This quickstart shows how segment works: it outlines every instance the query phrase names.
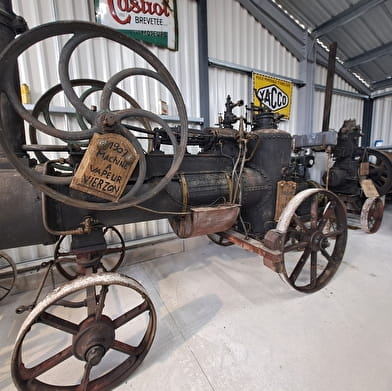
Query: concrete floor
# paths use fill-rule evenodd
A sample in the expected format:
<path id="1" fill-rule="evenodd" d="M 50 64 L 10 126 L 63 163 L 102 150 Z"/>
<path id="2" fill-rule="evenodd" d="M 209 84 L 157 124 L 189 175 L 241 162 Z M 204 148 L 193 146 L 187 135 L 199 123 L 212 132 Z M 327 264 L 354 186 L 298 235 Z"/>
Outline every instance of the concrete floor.
<path id="1" fill-rule="evenodd" d="M 143 284 L 154 302 L 158 316 L 158 331 L 151 350 L 140 367 L 118 390 L 183 391 L 249 391 L 392 391 L 392 245 L 392 206 L 388 205 L 383 225 L 378 234 L 370 235 L 358 230 L 351 230 L 344 260 L 334 279 L 323 289 L 315 294 L 303 295 L 289 288 L 275 273 L 264 267 L 260 258 L 236 247 L 222 248 L 202 238 L 192 242 L 195 247 L 183 253 L 129 266 L 121 270 Z M 31 299 L 31 291 L 7 297 L 1 304 L 0 391 L 16 390 L 10 378 L 10 356 L 17 333 L 26 315 L 14 315 L 14 309 L 19 305 L 28 303 Z M 44 350 L 50 338 L 41 338 L 35 341 L 36 348 Z M 72 368 L 64 370 L 65 377 Z"/>

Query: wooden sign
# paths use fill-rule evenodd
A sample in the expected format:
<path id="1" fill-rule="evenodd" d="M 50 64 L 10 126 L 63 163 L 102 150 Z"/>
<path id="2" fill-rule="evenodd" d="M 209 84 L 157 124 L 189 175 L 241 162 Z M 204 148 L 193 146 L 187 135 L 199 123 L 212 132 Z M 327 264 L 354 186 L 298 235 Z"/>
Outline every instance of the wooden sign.
<path id="1" fill-rule="evenodd" d="M 132 143 L 124 137 L 118 134 L 109 133 L 104 135 L 94 134 L 70 185 L 71 188 L 98 197 L 112 201 L 118 201 L 122 194 L 128 181 L 134 170 L 138 162 L 139 157 Z"/>
<path id="2" fill-rule="evenodd" d="M 277 181 L 277 191 L 275 211 L 275 218 L 274 216 L 275 221 L 278 221 L 283 210 L 294 196 L 296 191 L 296 183 L 292 181 L 282 181 Z"/>

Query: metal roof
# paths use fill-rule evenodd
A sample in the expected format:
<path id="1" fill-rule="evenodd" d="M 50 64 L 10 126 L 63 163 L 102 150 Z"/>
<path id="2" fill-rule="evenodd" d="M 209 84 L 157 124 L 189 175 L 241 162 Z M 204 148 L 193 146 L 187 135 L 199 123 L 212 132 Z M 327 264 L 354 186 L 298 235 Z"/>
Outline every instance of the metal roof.
<path id="1" fill-rule="evenodd" d="M 282 8 L 309 31 L 312 36 L 318 38 L 324 45 L 329 46 L 332 42 L 337 41 L 337 56 L 346 70 L 360 76 L 373 91 L 392 86 L 392 0 L 274 0 Z"/>

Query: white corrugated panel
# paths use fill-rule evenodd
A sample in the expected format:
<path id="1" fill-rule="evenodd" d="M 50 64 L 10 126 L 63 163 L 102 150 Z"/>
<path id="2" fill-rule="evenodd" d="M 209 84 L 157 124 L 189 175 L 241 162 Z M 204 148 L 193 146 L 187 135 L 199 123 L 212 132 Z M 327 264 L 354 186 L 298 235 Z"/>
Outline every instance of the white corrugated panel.
<path id="1" fill-rule="evenodd" d="M 246 66 L 258 70 L 273 73 L 283 77 L 298 78 L 299 66 L 297 59 L 244 8 L 236 0 L 211 0 L 207 1 L 208 9 L 208 34 L 209 56 L 226 62 Z M 211 67 L 209 74 L 210 92 L 210 112 L 211 124 L 216 123 L 217 116 L 224 111 L 227 94 L 231 95 L 233 101 L 243 99 L 248 105 L 251 101 L 251 78 L 244 74 Z M 280 128 L 295 133 L 297 120 L 297 89 L 294 87 L 293 98 L 293 103 L 290 120 L 280 124 Z M 244 108 L 236 109 L 237 115 L 244 112 Z"/>
<path id="2" fill-rule="evenodd" d="M 189 117 L 200 117 L 198 67 L 197 2 L 192 0 L 181 0 L 177 2 L 178 14 L 179 48 L 177 52 L 151 46 L 147 46 L 167 67 L 177 83 L 184 99 Z M 145 66 L 145 62 L 127 49 L 121 48 L 116 44 L 94 39 L 94 43 L 84 43 L 76 50 L 70 65 L 70 78 L 92 78 L 106 81 L 111 75 L 125 68 Z M 57 71 L 60 45 L 69 37 L 51 38 L 46 45 L 37 45 L 21 57 L 20 64 L 20 79 L 30 87 L 32 103 L 36 102 L 41 95 L 51 87 L 59 82 Z M 61 20 L 77 20 L 94 21 L 94 9 L 92 0 L 37 0 L 33 1 L 13 0 L 14 13 L 24 17 L 30 28 L 49 22 Z M 126 89 L 138 102 L 145 109 L 157 112 L 160 98 L 169 103 L 169 115 L 177 115 L 174 104 L 167 90 L 152 80 L 141 77 L 136 81 L 127 79 L 120 87 Z M 119 228 L 126 240 L 131 240 L 168 233 L 172 230 L 166 220 L 152 221 L 125 225 Z M 40 245 L 8 250 L 10 254 L 17 262 L 35 259 L 53 255 L 53 246 L 44 246 Z M 67 115 L 57 115 L 54 119 L 57 126 L 62 129 L 77 130 L 75 119 Z M 58 106 L 70 106 L 60 94 L 53 102 Z M 92 95 L 86 103 L 97 104 L 97 99 Z M 46 143 L 59 143 L 58 140 L 40 139 Z M 125 107 L 125 103 L 114 97 L 114 102 Z"/>
<path id="3" fill-rule="evenodd" d="M 383 140 L 383 145 L 392 145 L 392 96 L 382 97 L 374 100 L 373 112 L 372 131 L 370 145 L 372 146 L 376 140 Z"/>
<path id="4" fill-rule="evenodd" d="M 299 62 L 283 45 L 235 0 L 209 0 L 208 8 L 209 56 L 224 61 L 260 70 L 295 79 L 299 79 Z M 212 68 L 209 73 L 210 79 L 210 111 L 211 121 L 216 121 L 218 114 L 224 111 L 226 95 L 230 94 L 234 100 L 241 98 L 250 103 L 251 95 L 250 77 L 233 71 Z M 332 102 L 330 128 L 338 130 L 345 119 L 355 118 L 359 124 L 362 120 L 363 100 L 359 98 L 344 96 L 334 94 Z M 298 117 L 304 109 L 298 106 L 298 88 L 295 87 L 293 93 L 291 116 L 290 120 L 282 123 L 278 126 L 293 133 L 297 133 Z M 314 116 L 314 131 L 321 131 L 324 102 L 324 93 L 316 91 L 315 95 Z M 325 85 L 327 73 L 326 67 L 316 66 L 315 84 Z M 339 76 L 335 76 L 334 88 L 356 93 L 356 90 L 352 87 Z"/>
<path id="5" fill-rule="evenodd" d="M 363 107 L 363 99 L 359 97 L 354 97 L 336 94 L 333 94 L 331 108 L 331 112 L 329 129 L 338 131 L 342 125 L 344 120 L 349 119 L 355 119 L 358 124 L 362 125 Z M 322 129 L 323 116 L 325 93 L 322 91 L 315 91 L 314 114 L 313 122 L 314 126 L 313 132 L 320 132 Z M 357 91 L 338 75 L 335 75 L 333 88 L 355 93 Z M 325 85 L 327 77 L 327 68 L 320 66 L 316 66 L 315 84 Z"/>

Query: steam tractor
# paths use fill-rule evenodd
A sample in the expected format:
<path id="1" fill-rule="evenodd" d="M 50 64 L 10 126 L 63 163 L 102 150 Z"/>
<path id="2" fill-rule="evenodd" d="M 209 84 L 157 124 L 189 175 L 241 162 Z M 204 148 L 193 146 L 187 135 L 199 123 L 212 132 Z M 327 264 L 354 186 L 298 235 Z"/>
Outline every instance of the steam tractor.
<path id="1" fill-rule="evenodd" d="M 382 220 L 384 208 L 384 200 L 385 196 L 392 188 L 392 162 L 388 155 L 379 150 L 366 147 L 359 146 L 359 141 L 362 135 L 360 126 L 356 124 L 356 120 L 346 120 L 339 131 L 336 145 L 332 146 L 330 150 L 334 162 L 324 175 L 323 179 L 326 187 L 335 192 L 344 203 L 349 215 L 360 215 L 360 228 L 368 233 L 376 233 L 380 227 Z"/>
<path id="2" fill-rule="evenodd" d="M 23 28 L 23 24 L 5 4 L 1 27 L 0 84 L 1 95 L 0 164 L 1 185 L 0 249 L 36 244 L 57 244 L 53 260 L 47 263 L 46 277 L 53 266 L 71 281 L 59 286 L 41 300 L 17 311 L 29 310 L 16 341 L 12 357 L 11 371 L 14 383 L 19 390 L 95 390 L 107 391 L 122 383 L 141 363 L 152 345 L 157 325 L 157 318 L 153 302 L 141 284 L 132 278 L 116 272 L 124 257 L 125 247 L 116 225 L 168 217 L 175 234 L 182 238 L 208 234 L 219 244 L 234 243 L 263 257 L 264 264 L 277 273 L 294 289 L 307 293 L 315 292 L 325 286 L 335 274 L 343 258 L 347 235 L 346 213 L 343 204 L 333 192 L 291 180 L 290 164 L 293 137 L 287 132 L 277 129 L 275 118 L 260 108 L 252 108 L 250 119 L 239 118 L 232 112 L 236 105 L 228 97 L 225 115 L 218 126 L 190 130 L 184 101 L 173 78 L 160 60 L 140 43 L 106 27 L 84 22 L 56 22 L 33 28 L 14 38 Z M 17 61 L 25 54 L 33 55 L 35 48 L 43 48 L 47 42 L 61 46 L 57 70 L 60 83 L 43 94 L 31 112 L 20 101 Z M 71 77 L 71 59 L 80 48 L 97 40 L 121 45 L 121 50 L 135 54 L 145 66 L 121 70 L 105 81 Z M 143 109 L 128 91 L 121 88 L 123 80 L 141 78 L 151 79 L 170 93 L 178 114 L 179 124 L 173 125 L 154 112 Z M 60 129 L 49 113 L 49 107 L 60 94 L 74 107 L 77 120 L 66 129 Z M 49 328 L 53 335 L 34 355 L 27 349 L 41 333 Z M 128 309 L 119 311 L 115 301 L 117 296 L 127 297 Z M 68 359 L 80 363 L 80 373 L 66 371 Z M 118 236 L 118 245 L 112 246 L 107 239 L 108 234 Z M 187 153 L 190 146 L 200 147 L 197 154 Z M 96 106 L 87 103 L 93 95 L 98 96 Z M 114 104 L 120 100 L 124 103 L 116 108 Z"/>

